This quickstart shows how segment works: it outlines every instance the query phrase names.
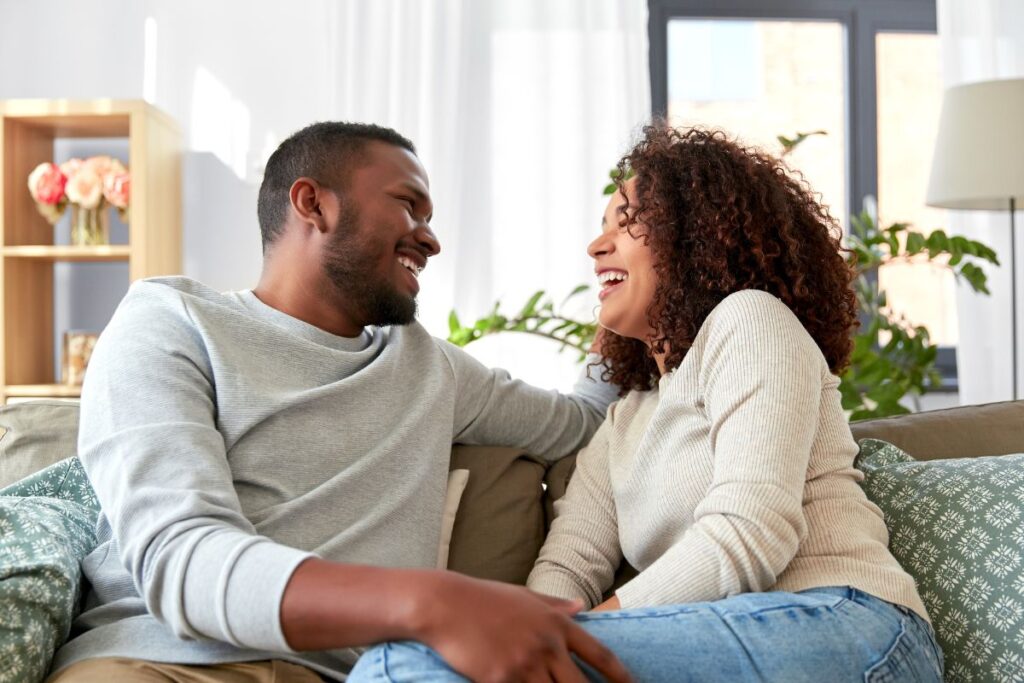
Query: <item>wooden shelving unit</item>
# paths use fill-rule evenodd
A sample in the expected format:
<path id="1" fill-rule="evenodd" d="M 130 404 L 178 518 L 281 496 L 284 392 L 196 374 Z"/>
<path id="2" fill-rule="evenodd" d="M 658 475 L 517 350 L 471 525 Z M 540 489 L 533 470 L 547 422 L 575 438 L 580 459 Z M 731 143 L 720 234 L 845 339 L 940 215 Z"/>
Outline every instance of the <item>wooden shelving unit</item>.
<path id="1" fill-rule="evenodd" d="M 86 262 L 93 261 L 130 261 L 131 252 L 130 245 L 111 245 L 86 247 L 76 246 L 64 246 L 26 245 L 3 247 L 0 252 L 5 258 L 14 258 L 37 259 L 52 261 Z"/>
<path id="2" fill-rule="evenodd" d="M 8 396 L 14 397 L 39 398 L 76 398 L 80 397 L 82 387 L 74 385 L 54 384 L 40 384 L 38 385 L 6 385 L 5 389 Z"/>
<path id="3" fill-rule="evenodd" d="M 172 118 L 141 100 L 9 100 L 0 102 L 0 404 L 10 397 L 78 397 L 81 388 L 53 383 L 57 373 L 54 364 L 54 265 L 59 262 L 128 262 L 129 280 L 181 272 L 181 134 Z M 129 244 L 94 247 L 54 246 L 54 230 L 37 211 L 26 187 L 27 175 L 40 163 L 54 160 L 54 141 L 59 138 L 118 138 L 128 139 L 132 192 Z"/>

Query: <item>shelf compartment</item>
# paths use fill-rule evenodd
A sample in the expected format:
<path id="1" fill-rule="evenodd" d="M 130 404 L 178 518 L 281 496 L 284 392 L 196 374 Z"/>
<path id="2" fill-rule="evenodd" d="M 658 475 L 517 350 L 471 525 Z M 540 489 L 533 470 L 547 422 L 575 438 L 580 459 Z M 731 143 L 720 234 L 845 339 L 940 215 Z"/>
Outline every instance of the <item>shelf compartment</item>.
<path id="1" fill-rule="evenodd" d="M 66 262 L 126 263 L 128 280 L 181 273 L 181 132 L 172 118 L 143 101 L 99 99 L 86 101 L 64 100 L 0 100 L 0 406 L 10 398 L 78 398 L 79 387 L 42 383 L 58 377 L 54 311 L 55 265 Z M 42 244 L 54 230 L 39 213 L 27 189 L 26 178 L 39 163 L 54 161 L 55 141 L 62 138 L 117 138 L 128 141 L 127 165 L 132 175 L 131 243 L 97 247 Z"/>
<path id="2" fill-rule="evenodd" d="M 79 398 L 81 394 L 81 386 L 76 385 L 54 384 L 37 384 L 33 385 L 8 385 L 4 387 L 4 393 L 8 396 L 12 397 L 41 398 Z"/>
<path id="3" fill-rule="evenodd" d="M 49 261 L 72 261 L 77 262 L 100 261 L 127 261 L 130 256 L 130 247 L 125 245 L 80 246 L 21 245 L 3 247 L 0 251 L 5 258 L 14 258 L 37 259 Z"/>

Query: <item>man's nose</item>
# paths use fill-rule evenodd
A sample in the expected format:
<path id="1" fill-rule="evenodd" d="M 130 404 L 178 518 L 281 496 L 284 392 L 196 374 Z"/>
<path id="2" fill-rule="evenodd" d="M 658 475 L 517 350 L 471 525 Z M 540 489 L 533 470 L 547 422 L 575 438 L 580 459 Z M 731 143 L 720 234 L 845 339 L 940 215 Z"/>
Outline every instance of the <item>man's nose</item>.
<path id="1" fill-rule="evenodd" d="M 428 257 L 435 256 L 440 252 L 441 248 L 440 244 L 436 236 L 428 225 L 419 225 L 414 232 L 414 238 L 417 244 L 426 252 Z"/>

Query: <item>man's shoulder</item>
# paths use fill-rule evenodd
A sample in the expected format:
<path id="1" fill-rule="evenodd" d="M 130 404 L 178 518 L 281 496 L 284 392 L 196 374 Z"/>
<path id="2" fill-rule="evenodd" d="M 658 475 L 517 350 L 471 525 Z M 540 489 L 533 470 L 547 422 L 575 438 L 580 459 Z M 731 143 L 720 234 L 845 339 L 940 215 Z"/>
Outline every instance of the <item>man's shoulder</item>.
<path id="1" fill-rule="evenodd" d="M 456 348 L 443 339 L 434 336 L 418 321 L 414 321 L 406 325 L 377 328 L 369 328 L 375 331 L 374 336 L 382 334 L 385 346 L 400 348 L 403 352 L 417 355 L 424 360 L 428 358 L 439 359 L 444 358 L 449 347 Z"/>
<path id="2" fill-rule="evenodd" d="M 178 302 L 185 298 L 205 300 L 213 302 L 225 302 L 229 300 L 227 296 L 202 283 L 187 277 L 179 276 L 163 276 L 148 278 L 136 281 L 131 285 L 125 299 L 158 302 Z"/>
<path id="3" fill-rule="evenodd" d="M 195 309 L 209 307 L 223 307 L 238 308 L 237 300 L 193 279 L 183 276 L 161 276 L 136 281 L 130 287 L 119 308 L 120 316 L 169 317 L 187 319 Z"/>

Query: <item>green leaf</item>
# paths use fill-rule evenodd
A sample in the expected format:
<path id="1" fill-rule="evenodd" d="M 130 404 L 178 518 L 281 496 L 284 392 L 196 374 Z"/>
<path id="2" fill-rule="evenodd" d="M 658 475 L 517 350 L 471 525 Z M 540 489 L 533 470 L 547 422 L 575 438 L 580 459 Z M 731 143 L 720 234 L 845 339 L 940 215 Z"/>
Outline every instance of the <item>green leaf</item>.
<path id="1" fill-rule="evenodd" d="M 453 308 L 449 315 L 448 321 L 449 329 L 450 333 L 454 333 L 462 328 L 458 317 L 456 312 Z"/>
<path id="2" fill-rule="evenodd" d="M 799 145 L 810 137 L 818 135 L 827 135 L 827 132 L 823 130 L 808 132 L 798 132 L 794 138 L 789 138 L 780 134 L 776 138 L 783 147 L 782 157 L 789 154 Z"/>
<path id="3" fill-rule="evenodd" d="M 908 255 L 915 255 L 922 252 L 926 246 L 925 236 L 918 232 L 908 232 L 906 239 L 906 251 Z"/>
<path id="4" fill-rule="evenodd" d="M 539 290 L 533 294 L 523 307 L 518 316 L 520 318 L 527 318 L 534 315 L 537 303 L 544 294 L 544 290 Z"/>
<path id="5" fill-rule="evenodd" d="M 987 277 L 984 271 L 979 267 L 971 263 L 964 263 L 960 268 L 959 273 L 968 283 L 974 291 L 986 294 L 991 294 L 987 288 Z"/>
<path id="6" fill-rule="evenodd" d="M 569 300 L 578 295 L 590 289 L 590 285 L 586 284 L 580 284 L 573 289 L 562 301 L 561 306 L 564 306 Z"/>
<path id="7" fill-rule="evenodd" d="M 473 341 L 473 331 L 467 328 L 463 328 L 455 331 L 449 336 L 448 341 L 457 346 L 462 347 Z"/>
<path id="8" fill-rule="evenodd" d="M 943 230 L 939 229 L 931 233 L 926 240 L 930 260 L 933 259 L 938 255 L 949 251 L 949 240 L 946 234 Z"/>

